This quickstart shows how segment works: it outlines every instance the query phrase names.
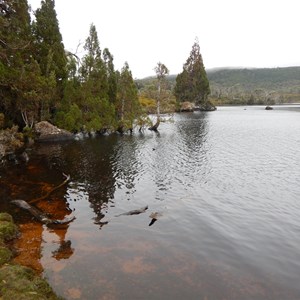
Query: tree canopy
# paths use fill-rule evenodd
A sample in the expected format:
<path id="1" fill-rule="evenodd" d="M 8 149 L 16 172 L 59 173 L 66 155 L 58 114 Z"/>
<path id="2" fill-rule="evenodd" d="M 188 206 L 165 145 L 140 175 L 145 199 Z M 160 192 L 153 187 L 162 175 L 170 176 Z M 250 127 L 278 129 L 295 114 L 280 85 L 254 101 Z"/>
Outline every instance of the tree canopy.
<path id="1" fill-rule="evenodd" d="M 1 96 L 0 111 L 5 117 L 4 127 L 14 123 L 18 124 L 20 128 L 31 127 L 38 121 L 47 120 L 61 127 L 74 132 L 82 130 L 88 131 L 100 131 L 117 128 L 121 122 L 131 129 L 134 121 L 140 113 L 137 91 L 131 72 L 126 62 L 121 72 L 115 70 L 113 56 L 108 48 L 101 50 L 96 25 L 91 24 L 89 34 L 85 41 L 83 48 L 85 52 L 81 60 L 75 55 L 65 50 L 60 31 L 56 13 L 54 0 L 41 0 L 41 6 L 33 13 L 35 20 L 31 21 L 29 8 L 27 0 L 2 0 L 0 4 L 0 98 Z"/>
<path id="2" fill-rule="evenodd" d="M 188 101 L 194 103 L 198 105 L 203 105 L 207 101 L 207 97 L 210 92 L 209 83 L 203 62 L 202 56 L 200 52 L 200 46 L 197 40 L 193 45 L 189 56 L 186 62 L 183 66 L 183 71 L 177 76 L 176 81 L 175 89 L 174 90 L 177 101 L 180 102 Z"/>

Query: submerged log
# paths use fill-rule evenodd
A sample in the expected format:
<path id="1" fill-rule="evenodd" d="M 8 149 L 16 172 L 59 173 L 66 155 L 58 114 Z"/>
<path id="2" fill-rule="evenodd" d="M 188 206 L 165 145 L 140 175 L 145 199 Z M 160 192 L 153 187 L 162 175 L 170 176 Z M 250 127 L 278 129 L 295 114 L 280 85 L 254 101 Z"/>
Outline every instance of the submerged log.
<path id="1" fill-rule="evenodd" d="M 51 189 L 51 190 L 44 195 L 38 198 L 30 200 L 30 201 L 27 202 L 31 204 L 34 203 L 35 203 L 41 200 L 45 199 L 51 195 L 49 194 L 51 194 L 56 190 L 65 185 L 70 179 L 70 175 L 67 175 L 63 173 L 63 175 L 66 179 L 60 184 Z"/>
<path id="2" fill-rule="evenodd" d="M 73 221 L 75 218 L 74 216 L 70 218 L 65 218 L 61 220 L 53 219 L 50 218 L 44 213 L 35 207 L 31 205 L 27 202 L 23 200 L 18 199 L 16 200 L 12 200 L 11 203 L 27 211 L 31 214 L 38 220 L 44 224 L 49 225 L 58 225 L 67 224 Z"/>
<path id="3" fill-rule="evenodd" d="M 129 211 L 115 216 L 116 217 L 118 217 L 124 215 L 136 215 L 142 213 L 143 213 L 148 209 L 148 205 L 139 209 Z"/>
<path id="4" fill-rule="evenodd" d="M 47 225 L 62 225 L 67 224 L 71 222 L 76 218 L 74 217 L 69 218 L 65 218 L 62 220 L 52 219 L 48 217 L 46 213 L 43 212 L 30 204 L 35 203 L 42 200 L 46 198 L 52 193 L 56 190 L 65 185 L 70 179 L 70 175 L 67 175 L 63 173 L 63 175 L 65 179 L 62 183 L 54 187 L 44 195 L 38 198 L 34 199 L 31 200 L 27 202 L 23 200 L 19 199 L 15 200 L 12 200 L 11 203 L 17 206 L 22 209 L 26 210 L 38 220 L 43 223 Z"/>

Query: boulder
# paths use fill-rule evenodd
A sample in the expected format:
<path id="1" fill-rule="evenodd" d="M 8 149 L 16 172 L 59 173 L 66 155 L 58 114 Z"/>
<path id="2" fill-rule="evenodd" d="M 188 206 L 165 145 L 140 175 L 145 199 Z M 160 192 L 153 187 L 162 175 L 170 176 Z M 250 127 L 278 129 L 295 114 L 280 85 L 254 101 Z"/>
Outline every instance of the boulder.
<path id="1" fill-rule="evenodd" d="M 36 140 L 38 142 L 43 142 L 62 141 L 70 140 L 74 139 L 74 135 L 70 132 L 66 130 L 62 129 L 60 129 L 57 127 L 46 121 L 41 121 L 43 122 L 36 123 L 34 127 L 34 130 L 37 137 Z"/>
<path id="2" fill-rule="evenodd" d="M 180 112 L 193 112 L 195 107 L 195 105 L 193 103 L 186 101 L 181 103 Z"/>

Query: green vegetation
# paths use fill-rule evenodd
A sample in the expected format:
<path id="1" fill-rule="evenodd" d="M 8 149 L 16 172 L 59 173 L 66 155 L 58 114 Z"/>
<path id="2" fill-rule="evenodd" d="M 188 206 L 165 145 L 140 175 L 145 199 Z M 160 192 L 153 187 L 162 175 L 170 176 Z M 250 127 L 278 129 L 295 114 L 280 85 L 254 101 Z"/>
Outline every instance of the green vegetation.
<path id="1" fill-rule="evenodd" d="M 191 53 L 186 62 L 183 66 L 183 70 L 176 78 L 176 83 L 174 89 L 175 95 L 178 102 L 189 102 L 194 103 L 199 106 L 206 105 L 207 99 L 210 92 L 209 84 L 203 62 L 202 56 L 200 52 L 200 47 L 198 42 L 196 41 L 192 47 Z"/>
<path id="2" fill-rule="evenodd" d="M 300 67 L 286 67 L 284 68 L 245 69 L 217 69 L 207 70 L 207 77 L 209 81 L 211 92 L 207 99 L 215 105 L 266 105 L 290 103 L 300 103 Z M 135 81 L 142 96 L 145 89 L 149 88 L 155 77 L 149 77 Z M 168 82 L 169 91 L 172 92 L 176 83 L 176 75 L 170 75 L 166 77 Z M 141 103 L 147 105 L 147 98 L 141 97 Z M 151 103 L 147 106 L 150 107 Z"/>
<path id="3" fill-rule="evenodd" d="M 134 83 L 131 72 L 126 62 L 121 72 L 114 70 L 113 56 L 107 48 L 101 50 L 96 28 L 92 23 L 84 45 L 84 55 L 81 60 L 76 55 L 65 50 L 60 32 L 54 4 L 54 0 L 41 0 L 41 7 L 34 12 L 35 19 L 31 22 L 27 0 L 2 0 L 0 10 L 0 24 L 1 28 L 0 45 L 0 109 L 1 117 L 0 122 L 5 129 L 16 123 L 21 131 L 25 128 L 28 133 L 36 122 L 46 120 L 72 132 L 83 131 L 98 131 L 115 130 L 122 125 L 123 130 L 132 129 L 134 120 L 138 119 L 142 112 L 137 95 L 137 89 Z"/>
<path id="4" fill-rule="evenodd" d="M 267 104 L 293 103 L 300 102 L 300 67 L 289 67 L 287 68 L 276 68 L 254 69 L 227 69 L 211 70 L 207 72 L 208 77 L 210 81 L 211 93 L 211 97 L 215 103 L 219 105 L 226 104 L 241 104 L 245 105 L 262 104 L 269 105 Z"/>
<path id="5" fill-rule="evenodd" d="M 34 271 L 28 268 L 14 264 L 10 261 L 13 257 L 13 253 L 7 246 L 5 242 L 9 241 L 16 237 L 18 232 L 17 228 L 13 221 L 12 217 L 6 213 L 0 213 L 0 298 L 5 300 L 16 299 L 32 300 L 37 299 L 61 299 L 56 296 L 47 282 L 36 274 Z"/>
<path id="6" fill-rule="evenodd" d="M 148 112 L 154 113 L 153 102 L 157 102 L 158 97 L 157 97 L 160 84 L 162 84 L 163 90 L 163 95 L 160 96 L 159 105 L 159 109 L 163 112 L 173 112 L 179 110 L 182 103 L 187 101 L 195 104 L 205 110 L 211 110 L 213 106 L 208 98 L 210 91 L 209 83 L 205 69 L 198 41 L 196 41 L 193 45 L 189 56 L 183 66 L 183 71 L 176 76 L 165 73 L 163 77 L 159 76 L 157 72 L 157 68 L 155 69 L 157 74 L 156 78 L 150 77 L 135 81 L 139 90 L 140 104 L 141 102 L 143 108 Z"/>
<path id="7" fill-rule="evenodd" d="M 89 34 L 85 41 L 83 58 L 79 59 L 77 55 L 66 50 L 63 44 L 56 13 L 54 0 L 41 0 L 41 6 L 34 13 L 34 20 L 31 19 L 27 0 L 2 0 L 0 9 L 0 129 L 12 128 L 14 137 L 16 131 L 24 131 L 28 138 L 32 136 L 33 125 L 40 121 L 46 120 L 61 128 L 71 131 L 101 132 L 118 130 L 122 132 L 133 129 L 135 125 L 140 126 L 143 121 L 148 122 L 145 113 L 172 112 L 179 109 L 181 104 L 186 101 L 194 103 L 204 109 L 211 109 L 213 103 L 220 105 L 227 104 L 266 104 L 300 102 L 300 69 L 296 68 L 225 70 L 205 71 L 198 41 L 193 44 L 189 57 L 183 65 L 183 71 L 176 76 L 165 76 L 163 82 L 159 76 L 134 81 L 127 62 L 120 71 L 115 70 L 113 57 L 108 48 L 101 49 L 96 27 L 91 23 Z M 5 150 L 0 149 L 0 155 Z M 16 142 L 22 138 L 17 137 Z"/>

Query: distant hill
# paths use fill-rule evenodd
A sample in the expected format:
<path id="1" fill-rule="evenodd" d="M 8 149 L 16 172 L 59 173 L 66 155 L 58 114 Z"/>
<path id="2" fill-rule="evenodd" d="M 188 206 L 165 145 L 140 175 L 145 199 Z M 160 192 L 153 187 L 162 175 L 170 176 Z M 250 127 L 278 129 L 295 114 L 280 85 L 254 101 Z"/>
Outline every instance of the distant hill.
<path id="1" fill-rule="evenodd" d="M 221 104 L 223 101 L 236 103 L 238 102 L 252 104 L 264 104 L 300 102 L 300 67 L 288 67 L 284 68 L 234 69 L 206 70 L 210 82 L 211 92 L 211 97 Z"/>
<path id="2" fill-rule="evenodd" d="M 300 103 L 300 66 L 298 67 L 270 68 L 253 68 L 235 69 L 231 68 L 211 69 L 207 69 L 207 75 L 210 82 L 211 93 L 210 97 L 217 105 L 228 104 L 263 104 L 286 103 Z M 155 77 L 148 77 L 136 81 L 139 87 L 141 88 L 150 84 L 155 80 Z M 176 80 L 176 75 L 169 75 L 168 78 L 170 90 L 174 87 Z"/>

